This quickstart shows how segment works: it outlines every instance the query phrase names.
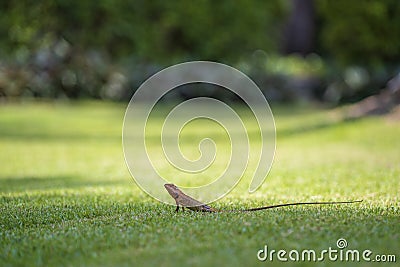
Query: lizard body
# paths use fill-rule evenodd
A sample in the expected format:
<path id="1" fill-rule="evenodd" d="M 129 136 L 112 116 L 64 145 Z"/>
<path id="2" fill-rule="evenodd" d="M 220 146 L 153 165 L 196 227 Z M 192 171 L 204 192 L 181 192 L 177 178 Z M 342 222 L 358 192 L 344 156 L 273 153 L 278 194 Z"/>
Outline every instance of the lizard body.
<path id="1" fill-rule="evenodd" d="M 275 208 L 287 206 L 304 205 L 310 205 L 333 204 L 346 204 L 351 203 L 362 202 L 362 200 L 352 201 L 328 202 L 306 202 L 288 203 L 254 208 L 239 210 L 218 210 L 211 207 L 187 195 L 181 191 L 178 187 L 173 184 L 165 184 L 164 186 L 168 192 L 174 199 L 176 203 L 176 212 L 178 212 L 180 206 L 184 212 L 184 208 L 187 208 L 193 211 L 200 212 L 209 212 L 213 213 L 218 212 L 246 212 L 262 210 Z"/>

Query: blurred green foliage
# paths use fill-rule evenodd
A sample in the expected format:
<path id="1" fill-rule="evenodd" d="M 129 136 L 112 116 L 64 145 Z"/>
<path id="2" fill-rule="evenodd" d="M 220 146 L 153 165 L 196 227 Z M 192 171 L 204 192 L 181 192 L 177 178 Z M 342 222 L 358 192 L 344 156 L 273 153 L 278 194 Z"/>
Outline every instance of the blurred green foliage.
<path id="1" fill-rule="evenodd" d="M 35 1 L 23 0 L 3 3 L 1 7 L 2 13 L 1 33 L 4 37 L 1 46 L 11 52 L 18 52 L 22 49 L 31 49 L 41 45 L 54 38 L 63 38 L 70 43 L 83 49 L 105 49 L 113 58 L 120 58 L 131 54 L 150 61 L 170 63 L 175 60 L 181 61 L 186 58 L 198 58 L 214 60 L 238 60 L 243 52 L 251 52 L 258 48 L 269 50 L 277 49 L 276 41 L 285 11 L 285 5 L 279 1 L 261 1 L 257 0 L 221 1 L 202 0 L 194 2 L 190 1 L 152 1 L 138 0 L 134 1 L 116 0 L 82 1 L 52 0 Z"/>
<path id="2" fill-rule="evenodd" d="M 357 1 L 335 0 L 322 0 L 317 2 L 317 7 L 322 24 L 320 36 L 321 48 L 346 64 L 359 64 L 371 66 L 380 66 L 383 64 L 399 64 L 400 54 L 400 2 L 397 0 L 368 0 L 361 3 Z"/>
<path id="3" fill-rule="evenodd" d="M 269 1 L 252 0 L 224 1 L 201 0 L 195 1 L 182 1 L 108 0 L 90 1 L 46 0 L 40 1 L 22 0 L 18 1 L 1 1 L 0 6 L 0 96 L 16 97 L 25 96 L 58 98 L 63 97 L 74 98 L 85 97 L 121 100 L 129 99 L 137 87 L 148 77 L 164 67 L 176 63 L 191 60 L 213 60 L 233 65 L 255 79 L 269 100 L 322 100 L 336 103 L 356 100 L 379 91 L 400 69 L 400 0 L 369 0 L 362 3 L 339 0 L 323 0 L 311 2 L 315 11 L 314 53 L 307 56 L 282 54 L 289 18 L 298 12 L 294 8 L 296 0 L 288 1 L 281 0 Z M 297 6 L 306 5 L 304 1 Z"/>

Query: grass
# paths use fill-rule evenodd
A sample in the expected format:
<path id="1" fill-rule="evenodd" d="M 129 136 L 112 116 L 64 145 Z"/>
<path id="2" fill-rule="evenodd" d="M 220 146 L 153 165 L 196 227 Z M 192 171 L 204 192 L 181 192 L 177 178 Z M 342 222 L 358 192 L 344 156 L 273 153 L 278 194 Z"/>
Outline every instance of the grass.
<path id="1" fill-rule="evenodd" d="M 0 105 L 0 266 L 222 266 L 266 266 L 272 263 L 257 261 L 256 252 L 267 244 L 270 249 L 300 250 L 305 249 L 321 250 L 336 247 L 336 239 L 346 238 L 349 249 L 370 250 L 375 254 L 395 254 L 400 261 L 400 210 L 399 206 L 400 148 L 400 125 L 381 117 L 371 117 L 353 121 L 342 121 L 336 117 L 337 111 L 306 107 L 281 106 L 273 107 L 277 129 L 277 152 L 271 172 L 261 188 L 254 194 L 247 194 L 246 176 L 241 184 L 223 199 L 212 204 L 218 208 L 243 208 L 295 201 L 364 199 L 361 204 L 337 206 L 311 206 L 291 207 L 251 213 L 223 213 L 217 214 L 175 213 L 173 207 L 157 202 L 139 190 L 131 178 L 125 165 L 121 144 L 121 129 L 125 105 L 95 102 L 61 103 L 27 103 Z M 208 129 L 197 125 L 195 132 L 201 135 Z M 183 144 L 184 150 L 188 152 L 193 139 Z M 330 266 L 336 263 L 326 260 L 317 264 Z M 342 265 L 354 266 L 354 263 L 336 262 Z M 309 262 L 300 262 L 298 266 L 309 266 Z M 386 263 L 381 266 L 390 266 L 396 263 Z M 361 262 L 360 267 L 371 263 Z"/>

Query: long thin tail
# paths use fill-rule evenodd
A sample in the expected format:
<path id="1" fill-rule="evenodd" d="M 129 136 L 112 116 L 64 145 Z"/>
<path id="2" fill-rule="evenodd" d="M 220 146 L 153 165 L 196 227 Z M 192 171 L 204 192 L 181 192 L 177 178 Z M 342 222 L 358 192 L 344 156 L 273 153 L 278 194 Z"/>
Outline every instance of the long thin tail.
<path id="1" fill-rule="evenodd" d="M 354 201 L 348 201 L 330 202 L 302 202 L 292 203 L 280 204 L 268 206 L 261 207 L 248 209 L 240 210 L 231 210 L 234 211 L 239 211 L 243 212 L 254 211 L 269 209 L 275 208 L 288 206 L 305 205 L 315 205 L 334 204 L 346 204 L 362 202 L 364 200 L 358 200 Z"/>

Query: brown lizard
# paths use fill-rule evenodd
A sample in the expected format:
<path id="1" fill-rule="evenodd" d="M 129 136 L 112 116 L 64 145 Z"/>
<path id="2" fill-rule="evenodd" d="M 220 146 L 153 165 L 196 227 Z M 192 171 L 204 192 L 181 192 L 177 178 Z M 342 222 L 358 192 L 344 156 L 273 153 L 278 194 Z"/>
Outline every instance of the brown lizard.
<path id="1" fill-rule="evenodd" d="M 238 210 L 218 210 L 211 207 L 187 195 L 181 191 L 178 187 L 173 184 L 165 184 L 164 186 L 168 192 L 174 199 L 176 203 L 176 212 L 178 212 L 180 206 L 184 212 L 184 208 L 187 208 L 193 211 L 202 212 L 245 212 L 262 210 L 275 208 L 287 206 L 303 205 L 338 204 L 344 204 L 351 203 L 362 202 L 362 200 L 351 201 L 329 202 L 306 202 L 288 203 L 254 208 Z"/>

